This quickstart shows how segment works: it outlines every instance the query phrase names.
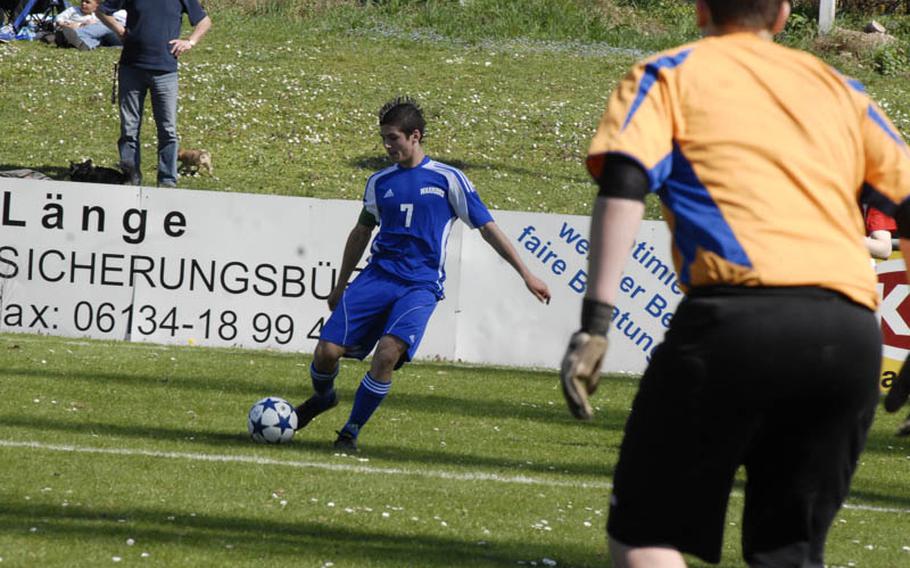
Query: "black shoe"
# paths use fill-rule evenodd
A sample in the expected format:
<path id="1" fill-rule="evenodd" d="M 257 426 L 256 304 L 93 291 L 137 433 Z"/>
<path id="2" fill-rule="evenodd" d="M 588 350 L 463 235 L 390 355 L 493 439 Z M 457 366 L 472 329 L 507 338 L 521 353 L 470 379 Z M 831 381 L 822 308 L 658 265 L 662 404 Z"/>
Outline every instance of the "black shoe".
<path id="1" fill-rule="evenodd" d="M 295 409 L 297 416 L 297 430 L 303 429 L 318 415 L 338 405 L 338 400 L 334 390 L 328 399 L 317 394 L 316 393 Z"/>
<path id="2" fill-rule="evenodd" d="M 333 445 L 335 449 L 347 452 L 354 453 L 358 451 L 357 444 L 357 432 L 352 433 L 347 427 L 337 432 L 338 436 Z"/>
<path id="3" fill-rule="evenodd" d="M 125 180 L 124 184 L 136 186 L 141 185 L 142 179 L 139 171 L 131 165 L 126 162 L 120 162 L 119 166 L 124 175 Z"/>

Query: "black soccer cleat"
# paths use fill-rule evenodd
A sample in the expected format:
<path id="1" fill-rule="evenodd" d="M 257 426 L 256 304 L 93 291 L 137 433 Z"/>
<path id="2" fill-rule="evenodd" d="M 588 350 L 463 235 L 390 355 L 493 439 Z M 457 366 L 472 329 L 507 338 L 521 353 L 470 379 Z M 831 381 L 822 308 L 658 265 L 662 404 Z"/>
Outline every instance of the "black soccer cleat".
<path id="1" fill-rule="evenodd" d="M 337 432 L 338 436 L 333 445 L 335 449 L 344 452 L 354 453 L 358 451 L 357 446 L 357 439 L 356 434 L 351 433 L 348 429 L 343 429 Z"/>
<path id="2" fill-rule="evenodd" d="M 297 415 L 297 430 L 303 429 L 318 415 L 338 405 L 338 400 L 336 395 L 333 391 L 330 398 L 323 397 L 317 394 L 313 395 L 303 403 L 296 407 L 295 411 Z"/>

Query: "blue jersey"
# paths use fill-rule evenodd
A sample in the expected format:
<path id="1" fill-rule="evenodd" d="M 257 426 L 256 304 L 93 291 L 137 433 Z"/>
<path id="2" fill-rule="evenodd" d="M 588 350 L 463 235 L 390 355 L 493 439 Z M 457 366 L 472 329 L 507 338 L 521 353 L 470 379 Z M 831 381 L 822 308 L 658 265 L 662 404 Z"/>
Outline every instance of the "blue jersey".
<path id="1" fill-rule="evenodd" d="M 370 263 L 393 275 L 410 282 L 429 284 L 441 297 L 445 275 L 445 262 L 447 241 L 455 220 L 459 219 L 472 229 L 480 227 L 494 220 L 472 185 L 459 169 L 427 158 L 414 168 L 403 168 L 397 164 L 373 174 L 367 182 L 364 197 L 364 207 L 379 223 L 380 229 L 372 244 Z"/>

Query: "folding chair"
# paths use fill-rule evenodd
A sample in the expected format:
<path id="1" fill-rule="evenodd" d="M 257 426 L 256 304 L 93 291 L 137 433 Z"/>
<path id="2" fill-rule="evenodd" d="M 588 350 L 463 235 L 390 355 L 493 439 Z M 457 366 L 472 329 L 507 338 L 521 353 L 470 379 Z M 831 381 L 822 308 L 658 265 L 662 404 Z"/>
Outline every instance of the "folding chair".
<path id="1" fill-rule="evenodd" d="M 0 0 L 0 28 L 7 23 L 11 23 L 15 18 L 19 0 Z"/>
<path id="2" fill-rule="evenodd" d="M 17 4 L 12 10 L 13 14 L 18 8 L 18 12 L 11 20 L 12 31 L 15 35 L 25 26 L 30 15 L 36 15 L 40 14 L 40 21 L 44 22 L 68 8 L 70 4 L 65 0 L 19 0 Z M 2 0 L 6 4 L 7 0 Z M 5 7 L 3 11 L 7 11 Z"/>

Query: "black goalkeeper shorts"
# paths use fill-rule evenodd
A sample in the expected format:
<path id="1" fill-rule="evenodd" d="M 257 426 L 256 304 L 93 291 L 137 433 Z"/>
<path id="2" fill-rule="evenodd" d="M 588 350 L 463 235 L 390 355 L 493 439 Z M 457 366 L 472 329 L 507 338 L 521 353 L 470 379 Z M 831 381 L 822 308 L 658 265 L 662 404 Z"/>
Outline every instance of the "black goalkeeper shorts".
<path id="1" fill-rule="evenodd" d="M 628 546 L 668 546 L 715 563 L 720 561 L 727 504 L 738 467 L 745 466 L 746 476 L 742 539 L 744 559 L 752 566 L 822 566 L 826 534 L 844 500 L 877 405 L 882 336 L 873 312 L 834 292 L 816 288 L 762 288 L 722 287 L 697 290 L 681 302 L 662 345 L 658 346 L 643 377 L 628 420 L 615 475 L 608 525 L 609 536 Z"/>

